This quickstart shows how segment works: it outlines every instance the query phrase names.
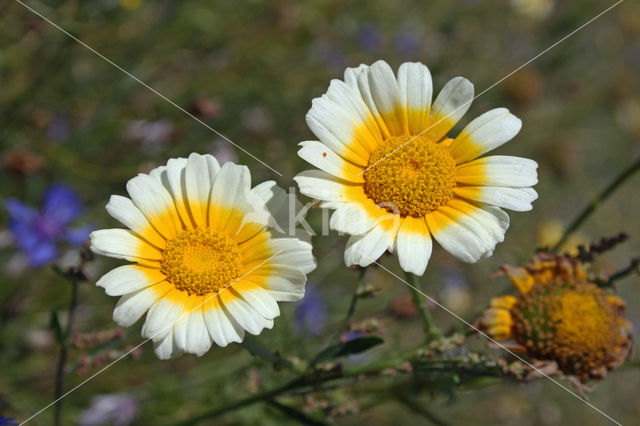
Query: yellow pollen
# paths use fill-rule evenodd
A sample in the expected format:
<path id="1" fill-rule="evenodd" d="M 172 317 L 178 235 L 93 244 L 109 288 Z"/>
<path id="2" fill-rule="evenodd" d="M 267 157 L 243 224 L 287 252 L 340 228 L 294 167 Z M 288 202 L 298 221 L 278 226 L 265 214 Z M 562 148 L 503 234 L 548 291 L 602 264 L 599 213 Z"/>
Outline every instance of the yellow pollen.
<path id="1" fill-rule="evenodd" d="M 193 230 L 184 231 L 168 242 L 162 256 L 161 265 L 161 270 L 176 289 L 197 295 L 204 295 L 216 293 L 233 283 L 240 275 L 241 268 L 239 248 L 229 237 L 207 229 L 198 228 Z"/>
<path id="2" fill-rule="evenodd" d="M 398 213 L 402 216 L 422 217 L 447 203 L 453 196 L 456 183 L 455 162 L 446 147 L 430 140 L 425 136 L 416 137 L 408 135 L 390 137 L 374 151 L 369 160 L 368 167 L 364 173 L 364 190 L 368 197 L 382 207 L 386 208 L 389 212 Z"/>
<path id="3" fill-rule="evenodd" d="M 575 290 L 562 293 L 553 303 L 549 313 L 550 319 L 555 326 L 556 341 L 561 347 L 580 348 L 590 352 L 597 351 L 606 351 L 615 344 L 616 332 L 616 324 L 614 311 L 600 292 L 595 293 L 584 290 L 580 292 Z"/>
<path id="4" fill-rule="evenodd" d="M 615 358 L 614 352 L 619 348 L 625 349 L 626 339 L 619 326 L 621 316 L 608 301 L 607 294 L 593 283 L 584 282 L 566 283 L 558 282 L 547 284 L 535 284 L 528 293 L 521 295 L 513 309 L 515 338 L 519 343 L 527 348 L 527 353 L 537 358 L 555 360 L 563 372 L 577 376 L 584 381 L 595 371 L 606 370 Z"/>

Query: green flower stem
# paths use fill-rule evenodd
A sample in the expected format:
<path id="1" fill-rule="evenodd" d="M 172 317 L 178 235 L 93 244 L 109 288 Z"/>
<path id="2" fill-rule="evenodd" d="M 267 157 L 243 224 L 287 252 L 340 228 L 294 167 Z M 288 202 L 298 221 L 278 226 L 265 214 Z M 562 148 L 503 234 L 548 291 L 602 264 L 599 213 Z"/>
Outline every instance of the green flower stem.
<path id="1" fill-rule="evenodd" d="M 254 356 L 258 357 L 274 365 L 274 368 L 279 369 L 284 368 L 292 370 L 299 374 L 304 374 L 304 368 L 298 367 L 295 364 L 283 357 L 278 353 L 273 352 L 251 337 L 245 335 L 244 339 L 240 344 Z"/>
<path id="2" fill-rule="evenodd" d="M 621 172 L 611 183 L 592 199 L 588 205 L 584 209 L 569 225 L 559 241 L 551 248 L 551 252 L 557 252 L 559 249 L 566 241 L 570 235 L 580 228 L 580 227 L 596 210 L 604 201 L 608 198 L 628 179 L 636 172 L 640 169 L 640 157 L 628 167 Z"/>
<path id="3" fill-rule="evenodd" d="M 407 272 L 406 275 L 407 280 L 410 285 L 410 289 L 414 303 L 418 311 L 423 323 L 427 339 L 429 341 L 438 339 L 442 337 L 442 333 L 431 314 L 431 313 L 425 303 L 424 296 L 420 293 L 421 289 L 419 279 L 416 275 Z"/>
<path id="4" fill-rule="evenodd" d="M 368 267 L 360 267 L 359 272 L 358 283 L 353 293 L 351 300 L 345 320 L 343 330 L 345 331 L 349 331 L 350 323 L 352 317 L 355 312 L 356 305 L 359 298 L 360 297 L 359 292 L 361 287 L 364 282 L 364 278 Z M 339 332 L 343 332 L 340 329 Z"/>
<path id="5" fill-rule="evenodd" d="M 54 398 L 55 402 L 54 419 L 54 425 L 59 426 L 61 423 L 63 395 L 64 389 L 65 369 L 67 360 L 70 337 L 72 333 L 76 307 L 78 302 L 78 297 L 79 281 L 76 279 L 71 279 L 71 295 L 68 313 L 68 317 L 66 329 L 62 337 L 60 344 L 60 352 L 56 371 L 55 390 Z"/>
<path id="6" fill-rule="evenodd" d="M 174 426 L 189 426 L 259 402 L 268 401 L 292 391 L 309 388 L 313 389 L 322 384 L 339 380 L 377 374 L 390 369 L 402 369 L 407 362 L 411 362 L 424 371 L 454 371 L 463 370 L 475 376 L 504 376 L 499 367 L 493 366 L 478 366 L 469 364 L 468 360 L 460 359 L 447 359 L 435 360 L 419 358 L 415 349 L 395 358 L 379 360 L 363 365 L 325 373 L 312 372 L 306 375 L 297 378 L 283 385 L 234 402 L 217 407 L 186 420 L 175 424 Z"/>

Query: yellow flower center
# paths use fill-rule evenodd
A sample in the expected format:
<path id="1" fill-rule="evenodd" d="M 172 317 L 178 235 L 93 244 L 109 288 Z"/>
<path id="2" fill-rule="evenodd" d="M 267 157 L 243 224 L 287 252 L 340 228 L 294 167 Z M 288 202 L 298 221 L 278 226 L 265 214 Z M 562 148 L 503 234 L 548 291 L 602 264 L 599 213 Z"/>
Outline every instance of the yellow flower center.
<path id="1" fill-rule="evenodd" d="M 389 138 L 374 151 L 369 160 L 368 167 L 364 173 L 364 190 L 369 198 L 392 213 L 397 213 L 402 216 L 423 217 L 430 212 L 447 203 L 453 196 L 456 183 L 455 162 L 446 147 L 439 143 L 434 142 L 425 136 L 417 136 L 404 135 Z"/>
<path id="2" fill-rule="evenodd" d="M 197 295 L 203 295 L 217 293 L 235 281 L 240 275 L 241 268 L 240 253 L 237 244 L 227 236 L 207 229 L 198 228 L 193 230 L 184 231 L 174 238 L 168 241 L 161 260 L 161 270 L 176 289 Z"/>

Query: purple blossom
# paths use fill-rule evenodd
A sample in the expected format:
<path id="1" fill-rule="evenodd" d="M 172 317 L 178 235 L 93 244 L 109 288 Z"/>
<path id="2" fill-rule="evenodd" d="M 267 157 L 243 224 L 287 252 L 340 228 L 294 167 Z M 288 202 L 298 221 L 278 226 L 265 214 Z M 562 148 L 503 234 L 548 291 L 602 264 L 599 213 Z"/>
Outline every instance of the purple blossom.
<path id="1" fill-rule="evenodd" d="M 341 340 L 344 342 L 348 342 L 362 337 L 365 336 L 365 333 L 355 330 L 350 330 L 345 333 L 341 336 Z"/>
<path id="2" fill-rule="evenodd" d="M 406 28 L 399 31 L 396 36 L 394 43 L 396 48 L 399 52 L 405 56 L 409 57 L 413 57 L 417 55 L 421 47 L 420 38 L 415 31 L 408 28 Z"/>
<path id="3" fill-rule="evenodd" d="M 132 423 L 138 413 L 140 405 L 139 401 L 135 396 L 128 394 L 121 393 L 119 394 L 99 395 L 92 398 L 90 407 L 81 413 L 78 423 L 79 426 L 98 426 L 103 425 L 126 426 Z"/>
<path id="4" fill-rule="evenodd" d="M 297 335 L 304 332 L 311 336 L 316 336 L 321 333 L 325 326 L 328 313 L 327 308 L 317 289 L 313 287 L 308 287 L 304 298 L 298 305 L 295 311 L 294 331 Z"/>
<path id="5" fill-rule="evenodd" d="M 59 254 L 58 249 L 58 243 L 65 242 L 75 245 L 80 245 L 86 241 L 93 227 L 85 226 L 70 229 L 69 224 L 78 218 L 83 211 L 83 207 L 78 197 L 73 190 L 66 186 L 58 184 L 49 187 L 44 196 L 41 212 L 14 198 L 6 198 L 5 207 L 10 217 L 8 226 L 17 244 L 27 257 L 31 267 L 39 267 L 57 258 Z"/>
<path id="6" fill-rule="evenodd" d="M 18 424 L 13 416 L 12 418 L 4 417 L 4 416 L 0 414 L 0 426 L 17 426 Z M 0 405 L 2 405 L 2 402 L 0 402 Z"/>
<path id="7" fill-rule="evenodd" d="M 55 141 L 61 141 L 67 139 L 69 135 L 69 120 L 63 115 L 56 115 L 49 125 L 46 131 L 48 137 Z"/>
<path id="8" fill-rule="evenodd" d="M 7 418 L 1 415 L 0 416 L 0 426 L 17 426 L 18 424 L 15 420 L 15 418 Z"/>
<path id="9" fill-rule="evenodd" d="M 360 29 L 358 35 L 358 39 L 361 46 L 364 50 L 370 51 L 374 51 L 380 48 L 381 42 L 381 38 L 380 31 L 375 26 L 367 25 Z"/>

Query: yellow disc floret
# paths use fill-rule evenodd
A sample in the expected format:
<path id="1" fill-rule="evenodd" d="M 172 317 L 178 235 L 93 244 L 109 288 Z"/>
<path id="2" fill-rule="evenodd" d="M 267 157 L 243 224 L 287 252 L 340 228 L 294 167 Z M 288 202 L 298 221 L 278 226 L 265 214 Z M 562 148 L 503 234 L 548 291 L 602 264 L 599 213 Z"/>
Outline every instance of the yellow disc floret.
<path id="1" fill-rule="evenodd" d="M 416 137 L 406 135 L 389 138 L 374 151 L 369 160 L 368 167 L 364 173 L 364 190 L 368 197 L 392 213 L 397 213 L 403 216 L 422 217 L 448 202 L 453 196 L 456 183 L 455 162 L 448 150 L 444 145 L 432 141 L 425 136 Z"/>
<path id="2" fill-rule="evenodd" d="M 168 241 L 162 257 L 161 270 L 176 289 L 197 295 L 204 295 L 218 292 L 233 283 L 240 275 L 241 268 L 240 259 L 240 253 L 236 243 L 228 237 L 208 229 L 197 228 L 193 230 L 184 231 L 174 238 Z"/>

